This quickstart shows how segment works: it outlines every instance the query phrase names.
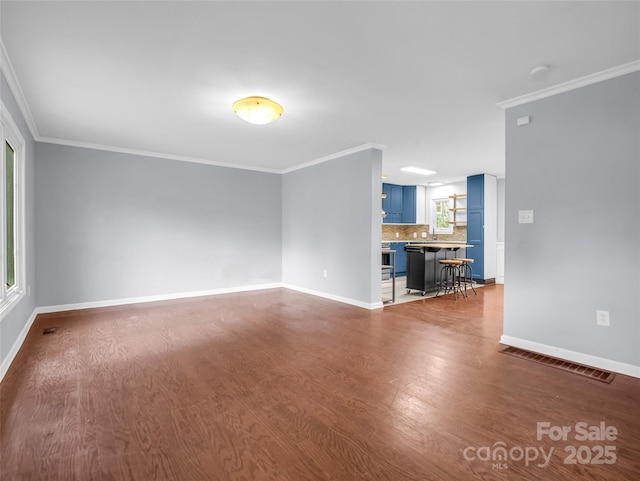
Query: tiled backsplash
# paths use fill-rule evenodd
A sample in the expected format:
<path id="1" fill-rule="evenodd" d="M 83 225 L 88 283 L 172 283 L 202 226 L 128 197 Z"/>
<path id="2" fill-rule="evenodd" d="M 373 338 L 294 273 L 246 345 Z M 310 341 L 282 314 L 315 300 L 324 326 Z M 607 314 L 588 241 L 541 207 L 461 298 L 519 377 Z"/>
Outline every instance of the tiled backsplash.
<path id="1" fill-rule="evenodd" d="M 382 224 L 382 241 L 409 241 L 432 240 L 432 235 L 430 231 L 429 225 L 423 224 Z M 436 234 L 437 240 L 448 241 L 466 241 L 466 226 L 459 226 L 454 228 L 453 234 Z M 426 233 L 427 237 L 422 237 L 422 232 Z"/>

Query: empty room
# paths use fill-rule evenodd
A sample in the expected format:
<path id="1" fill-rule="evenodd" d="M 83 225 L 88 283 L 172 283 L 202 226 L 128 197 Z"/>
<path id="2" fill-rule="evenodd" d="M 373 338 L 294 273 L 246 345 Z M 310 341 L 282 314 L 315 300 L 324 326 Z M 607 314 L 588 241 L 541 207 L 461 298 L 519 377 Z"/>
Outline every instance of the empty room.
<path id="1" fill-rule="evenodd" d="M 2 0 L 0 7 L 0 117 L 3 146 L 0 173 L 0 481 L 223 481 L 628 480 L 640 477 L 640 1 L 24 1 Z"/>

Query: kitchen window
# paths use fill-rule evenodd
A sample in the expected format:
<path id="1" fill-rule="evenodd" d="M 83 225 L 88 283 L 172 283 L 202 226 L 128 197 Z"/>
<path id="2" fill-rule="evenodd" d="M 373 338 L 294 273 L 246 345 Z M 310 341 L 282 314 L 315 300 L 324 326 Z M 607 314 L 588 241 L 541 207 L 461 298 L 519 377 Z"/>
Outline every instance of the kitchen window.
<path id="1" fill-rule="evenodd" d="M 453 234 L 453 225 L 450 218 L 450 198 L 441 198 L 439 199 L 433 199 L 432 220 L 432 234 Z"/>
<path id="2" fill-rule="evenodd" d="M 25 227 L 24 216 L 24 176 L 25 142 L 4 104 L 0 104 L 0 136 L 2 143 L 2 161 L 0 165 L 0 175 L 2 179 L 0 183 L 0 257 L 1 261 L 0 288 L 0 318 L 4 317 L 9 311 L 25 294 L 25 264 L 24 231 Z"/>

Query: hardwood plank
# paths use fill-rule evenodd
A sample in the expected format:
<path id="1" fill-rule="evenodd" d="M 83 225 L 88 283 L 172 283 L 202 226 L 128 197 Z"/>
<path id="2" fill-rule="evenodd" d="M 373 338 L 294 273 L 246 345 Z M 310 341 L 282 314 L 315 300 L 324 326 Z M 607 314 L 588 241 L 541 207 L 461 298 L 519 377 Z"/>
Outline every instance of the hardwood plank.
<path id="1" fill-rule="evenodd" d="M 283 289 L 40 315 L 0 387 L 0 480 L 187 480 L 258 480 L 303 481 L 496 479 L 500 480 L 624 480 L 637 478 L 640 471 L 640 380 L 620 375 L 608 385 L 498 353 L 502 324 L 502 285 L 479 287 L 478 294 L 454 301 L 451 295 L 369 311 Z M 579 421 L 595 427 L 603 422 L 618 429 L 616 441 L 575 441 L 575 431 L 567 440 L 537 439 L 537 422 L 574 428 Z M 509 459 L 506 466 L 478 459 L 467 460 L 464 454 L 497 445 L 553 450 L 548 465 Z M 608 444 L 615 448 L 615 464 L 563 464 L 572 458 L 566 448 L 584 446 L 591 457 L 596 446 Z M 42 336 L 43 327 L 57 326 L 56 334 Z"/>

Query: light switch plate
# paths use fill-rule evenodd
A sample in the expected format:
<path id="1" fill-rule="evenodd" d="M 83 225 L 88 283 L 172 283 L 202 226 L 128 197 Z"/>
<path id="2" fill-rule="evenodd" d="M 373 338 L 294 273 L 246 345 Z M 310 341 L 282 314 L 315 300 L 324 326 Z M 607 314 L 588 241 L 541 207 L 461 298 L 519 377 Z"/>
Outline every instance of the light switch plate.
<path id="1" fill-rule="evenodd" d="M 531 120 L 529 116 L 524 116 L 526 117 L 521 117 L 517 119 L 517 126 L 522 126 L 527 125 L 529 124 Z"/>
<path id="2" fill-rule="evenodd" d="M 518 221 L 518 223 L 522 224 L 525 223 L 533 223 L 534 221 L 534 215 L 533 210 L 521 210 L 517 213 L 519 214 Z"/>
<path id="3" fill-rule="evenodd" d="M 596 324 L 600 326 L 610 326 L 610 322 L 609 311 L 600 310 L 596 310 Z"/>

